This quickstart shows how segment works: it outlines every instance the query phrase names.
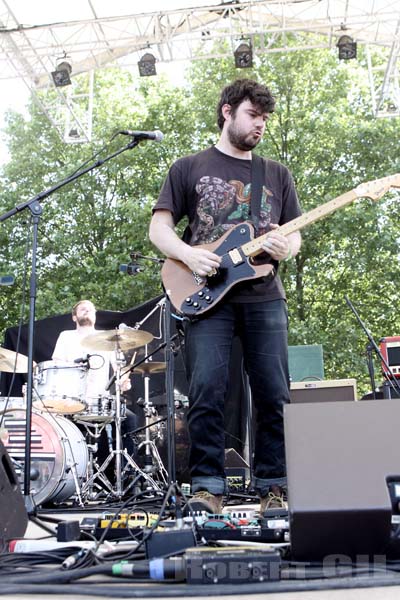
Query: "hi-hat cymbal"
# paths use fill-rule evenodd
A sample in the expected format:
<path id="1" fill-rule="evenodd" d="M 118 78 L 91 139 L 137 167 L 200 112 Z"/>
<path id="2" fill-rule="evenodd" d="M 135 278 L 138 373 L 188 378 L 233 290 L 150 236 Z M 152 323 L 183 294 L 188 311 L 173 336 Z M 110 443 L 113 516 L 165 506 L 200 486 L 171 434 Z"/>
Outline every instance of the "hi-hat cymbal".
<path id="1" fill-rule="evenodd" d="M 0 371 L 7 372 L 28 373 L 28 357 L 24 355 L 4 348 L 0 348 Z M 33 363 L 33 367 L 35 367 L 37 363 Z"/>
<path id="2" fill-rule="evenodd" d="M 138 372 L 144 374 L 142 375 L 146 375 L 152 373 L 159 373 L 164 372 L 166 367 L 166 363 L 164 362 L 158 362 L 148 361 L 150 362 L 145 362 L 137 366 L 134 370 L 134 372 Z"/>
<path id="3" fill-rule="evenodd" d="M 111 351 L 118 349 L 125 351 L 140 347 L 150 343 L 154 337 L 151 333 L 142 330 L 124 329 L 113 329 L 115 330 L 100 331 L 89 335 L 82 339 L 81 344 L 84 347 L 90 350 Z"/>

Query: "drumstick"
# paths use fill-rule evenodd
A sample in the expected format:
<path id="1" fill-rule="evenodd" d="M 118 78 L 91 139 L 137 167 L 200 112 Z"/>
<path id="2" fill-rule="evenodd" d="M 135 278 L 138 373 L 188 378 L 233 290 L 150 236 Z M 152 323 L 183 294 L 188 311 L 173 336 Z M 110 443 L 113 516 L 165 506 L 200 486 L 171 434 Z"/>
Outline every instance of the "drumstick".
<path id="1" fill-rule="evenodd" d="M 130 366 L 135 362 L 137 354 L 137 351 L 135 351 L 132 355 L 132 357 L 128 366 L 127 370 L 121 374 L 123 376 L 130 372 L 129 367 Z"/>

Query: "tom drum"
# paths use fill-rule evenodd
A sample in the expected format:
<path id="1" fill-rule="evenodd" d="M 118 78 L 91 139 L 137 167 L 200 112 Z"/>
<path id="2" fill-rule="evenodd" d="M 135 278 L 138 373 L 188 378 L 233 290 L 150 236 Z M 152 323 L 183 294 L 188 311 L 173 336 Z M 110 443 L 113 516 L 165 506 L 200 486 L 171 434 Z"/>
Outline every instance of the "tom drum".
<path id="1" fill-rule="evenodd" d="M 86 405 L 85 400 L 86 388 L 87 370 L 86 366 L 72 364 L 52 361 L 45 361 L 38 364 L 37 371 L 34 378 L 34 390 L 36 398 L 33 403 L 34 408 L 41 411 L 63 414 L 75 414 L 83 411 Z"/>

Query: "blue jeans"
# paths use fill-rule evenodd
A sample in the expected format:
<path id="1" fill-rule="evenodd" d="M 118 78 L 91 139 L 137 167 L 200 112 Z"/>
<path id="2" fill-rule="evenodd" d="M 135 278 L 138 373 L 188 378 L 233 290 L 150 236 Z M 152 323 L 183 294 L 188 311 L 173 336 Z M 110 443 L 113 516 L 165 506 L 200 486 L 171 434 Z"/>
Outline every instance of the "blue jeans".
<path id="1" fill-rule="evenodd" d="M 257 413 L 254 454 L 254 471 L 253 486 L 260 496 L 266 495 L 272 483 L 285 483 L 285 465 L 283 419 L 283 406 L 289 399 L 289 384 L 287 340 L 288 322 L 286 302 L 280 299 L 267 302 L 237 303 L 222 302 L 206 316 L 187 324 L 185 335 L 186 365 L 189 383 L 189 396 L 188 425 L 191 443 L 189 461 L 193 492 L 205 489 L 214 494 L 224 494 L 225 487 L 224 459 L 225 455 L 224 404 L 229 378 L 229 363 L 233 337 L 238 334 L 242 343 L 245 367 L 248 374 L 252 397 Z"/>

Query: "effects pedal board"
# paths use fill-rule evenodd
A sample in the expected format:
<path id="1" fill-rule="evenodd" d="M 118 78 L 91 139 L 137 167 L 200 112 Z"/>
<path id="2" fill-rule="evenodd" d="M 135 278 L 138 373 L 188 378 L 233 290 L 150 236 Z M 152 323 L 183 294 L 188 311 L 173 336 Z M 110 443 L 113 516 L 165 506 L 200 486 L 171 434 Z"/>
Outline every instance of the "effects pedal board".
<path id="1" fill-rule="evenodd" d="M 230 516 L 232 514 L 210 515 L 205 519 L 200 527 L 201 535 L 208 541 L 213 541 L 217 540 L 226 541 L 233 541 L 271 543 L 286 543 L 289 539 L 289 528 L 288 515 L 286 510 L 277 509 L 270 512 L 266 517 L 260 518 L 254 516 L 244 517 Z"/>

